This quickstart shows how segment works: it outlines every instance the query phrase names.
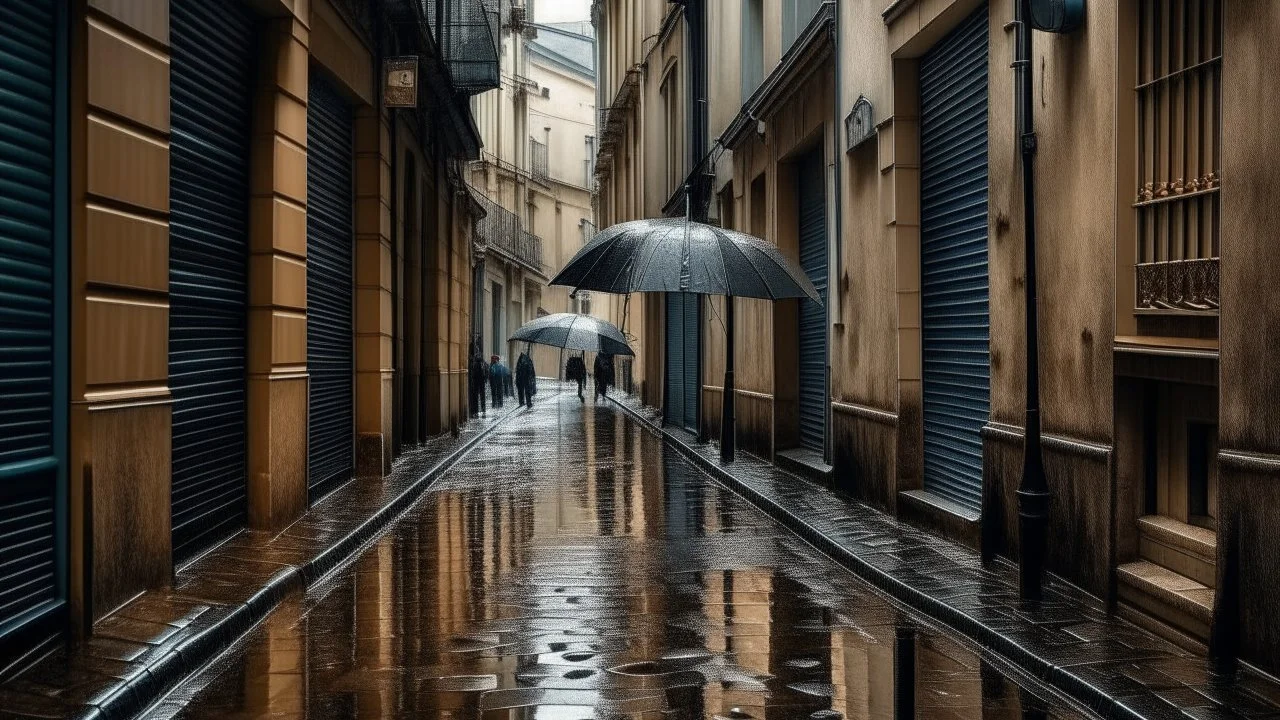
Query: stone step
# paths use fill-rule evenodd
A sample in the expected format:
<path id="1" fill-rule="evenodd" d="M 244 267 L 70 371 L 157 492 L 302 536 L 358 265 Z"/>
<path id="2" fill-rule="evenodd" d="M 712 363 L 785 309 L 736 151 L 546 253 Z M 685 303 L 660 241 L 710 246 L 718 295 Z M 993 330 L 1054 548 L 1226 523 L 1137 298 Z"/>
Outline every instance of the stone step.
<path id="1" fill-rule="evenodd" d="M 1216 532 L 1186 523 L 1167 516 L 1151 515 L 1139 518 L 1139 554 L 1141 558 L 1186 576 L 1208 587 L 1214 587 L 1216 583 Z"/>
<path id="2" fill-rule="evenodd" d="M 1117 569 L 1118 594 L 1121 601 L 1144 614 L 1168 624 L 1177 630 L 1200 642 L 1208 640 L 1214 601 L 1214 589 L 1175 571 L 1145 560 L 1121 564 Z"/>

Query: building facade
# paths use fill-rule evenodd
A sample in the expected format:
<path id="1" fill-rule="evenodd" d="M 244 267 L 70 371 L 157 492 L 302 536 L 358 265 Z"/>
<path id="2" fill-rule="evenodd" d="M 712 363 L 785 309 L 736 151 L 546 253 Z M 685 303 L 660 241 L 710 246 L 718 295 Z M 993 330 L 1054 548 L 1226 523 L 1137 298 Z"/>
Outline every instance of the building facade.
<path id="1" fill-rule="evenodd" d="M 497 84 L 497 58 L 493 27 L 479 3 L 423 3 L 399 1 L 261 0 L 209 3 L 202 0 L 20 0 L 0 10 L 0 166 L 0 242 L 5 248 L 0 267 L 0 427 L 5 438 L 0 457 L 0 677 L 17 671 L 52 647 L 91 635 L 95 623 L 141 591 L 167 585 L 178 568 L 241 530 L 281 530 L 340 483 L 381 480 L 401 449 L 466 422 L 463 354 L 469 329 L 471 231 L 484 209 L 467 194 L 462 173 L 481 145 L 465 97 Z M 383 60 L 400 58 L 395 84 L 416 88 L 416 98 L 394 109 L 384 101 Z"/>
<path id="2" fill-rule="evenodd" d="M 549 286 L 550 277 L 595 233 L 592 199 L 596 104 L 595 39 L 590 22 L 544 24 L 535 22 L 535 6 L 531 3 L 506 8 L 502 32 L 502 87 L 478 96 L 473 105 L 485 146 L 480 160 L 471 164 L 469 182 L 490 212 L 477 228 L 475 313 L 478 321 L 473 344 L 483 356 L 500 355 L 508 364 L 525 346 L 507 340 L 520 325 L 544 314 L 579 311 L 609 319 L 612 300 L 581 295 L 570 297 L 568 288 Z M 562 371 L 560 350 L 534 345 L 533 356 L 539 375 L 556 376 Z"/>
<path id="3" fill-rule="evenodd" d="M 737 429 L 740 448 L 809 474 L 860 500 L 981 550 L 990 561 L 1017 560 L 1026 376 L 1024 209 L 1015 110 L 1013 0 L 838 0 L 735 0 L 723 3 L 598 0 L 593 9 L 601 46 L 598 225 L 683 212 L 752 233 L 777 244 L 825 293 L 825 303 L 737 300 Z M 1267 3 L 1127 1 L 1089 4 L 1083 28 L 1069 34 L 1035 34 L 1036 206 L 1043 452 L 1051 494 L 1048 569 L 1129 617 L 1185 644 L 1280 668 L 1280 615 L 1271 588 L 1280 574 L 1269 540 L 1280 461 L 1280 434 L 1270 421 L 1280 388 L 1267 357 L 1278 292 L 1265 280 L 1264 243 L 1277 223 L 1267 195 L 1278 172 L 1265 160 L 1278 120 L 1264 99 L 1277 81 L 1266 74 L 1280 9 Z M 724 336 L 720 300 L 655 295 L 633 305 L 642 354 L 641 396 L 674 423 L 714 440 L 718 436 Z"/>

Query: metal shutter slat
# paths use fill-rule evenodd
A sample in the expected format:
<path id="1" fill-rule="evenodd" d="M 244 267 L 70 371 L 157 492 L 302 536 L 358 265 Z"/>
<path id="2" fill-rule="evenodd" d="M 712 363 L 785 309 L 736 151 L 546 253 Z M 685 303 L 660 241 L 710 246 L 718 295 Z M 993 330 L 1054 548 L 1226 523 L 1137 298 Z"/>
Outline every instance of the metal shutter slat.
<path id="1" fill-rule="evenodd" d="M 308 439 L 308 486 L 313 500 L 349 477 L 354 467 L 353 366 L 353 256 L 352 181 L 353 134 L 351 109 L 323 77 L 313 71 L 309 84 L 308 141 L 307 279 L 308 283 L 307 358 L 310 377 Z"/>
<path id="2" fill-rule="evenodd" d="M 58 600 L 55 500 L 59 462 L 54 447 L 54 220 L 55 66 L 56 26 L 54 0 L 8 0 L 0 5 L 0 391 L 5 399 L 0 407 L 0 651 L 10 633 L 19 630 L 24 618 Z"/>
<path id="3" fill-rule="evenodd" d="M 250 127 L 256 52 L 254 16 L 239 4 L 213 4 L 198 0 L 174 0 L 171 4 L 171 136 L 170 313 L 169 362 L 173 409 L 173 449 L 172 524 L 174 560 L 182 562 L 244 526 L 247 510 L 246 461 L 246 338 Z"/>
<path id="4" fill-rule="evenodd" d="M 988 179 L 987 140 L 988 10 L 984 7 L 969 17 L 922 58 L 920 66 L 922 172 L 921 176 L 921 296 L 923 331 L 924 489 L 976 511 L 982 505 L 982 428 L 990 416 L 989 295 L 987 209 Z"/>
<path id="5" fill-rule="evenodd" d="M 828 274 L 825 187 L 824 165 L 821 150 L 809 154 L 802 162 L 798 172 L 799 214 L 799 257 L 801 267 L 820 294 L 824 306 L 804 298 L 799 301 L 799 384 L 800 440 L 802 446 L 820 452 L 824 451 L 827 398 L 826 383 L 827 337 L 825 306 Z"/>

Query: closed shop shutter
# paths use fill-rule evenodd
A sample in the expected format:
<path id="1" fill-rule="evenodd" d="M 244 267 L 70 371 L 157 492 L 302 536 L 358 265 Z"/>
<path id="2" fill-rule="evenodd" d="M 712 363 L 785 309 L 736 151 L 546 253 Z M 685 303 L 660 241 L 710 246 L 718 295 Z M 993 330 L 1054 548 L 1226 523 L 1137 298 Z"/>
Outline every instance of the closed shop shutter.
<path id="1" fill-rule="evenodd" d="M 666 366 L 665 378 L 666 382 L 664 415 L 667 423 L 676 426 L 682 426 L 684 422 L 685 383 L 684 378 L 686 363 L 684 356 L 685 335 L 683 330 L 684 318 L 684 303 L 685 295 L 681 293 L 667 293 L 665 297 L 666 303 Z"/>
<path id="2" fill-rule="evenodd" d="M 56 492 L 61 452 L 55 425 L 57 359 L 54 352 L 55 292 L 54 178 L 55 174 L 55 0 L 6 0 L 0 4 L 0 665 L 36 641 L 29 636 L 35 619 L 46 618 L 60 600 L 57 541 Z"/>
<path id="3" fill-rule="evenodd" d="M 822 453 L 824 447 L 827 394 L 826 384 L 827 328 L 825 305 L 827 285 L 827 241 L 824 162 L 820 149 L 809 154 L 800 164 L 798 181 L 799 245 L 800 265 L 823 299 L 822 305 L 807 299 L 799 300 L 799 384 L 800 440 L 802 446 Z"/>
<path id="4" fill-rule="evenodd" d="M 684 370 L 682 375 L 684 396 L 682 408 L 683 426 L 693 432 L 697 432 L 697 412 L 699 403 L 701 346 L 700 339 L 700 317 L 701 295 L 686 293 L 683 297 L 683 351 Z"/>
<path id="5" fill-rule="evenodd" d="M 982 427 L 988 421 L 990 402 L 988 236 L 987 205 L 988 12 L 985 6 L 967 19 L 924 57 L 920 65 L 922 174 L 921 201 L 924 448 L 924 489 L 975 510 L 980 507 L 982 488 Z"/>
<path id="6" fill-rule="evenodd" d="M 353 407 L 353 187 L 352 182 L 353 134 L 351 109 L 337 92 L 318 72 L 311 72 L 308 112 L 308 210 L 307 214 L 308 368 L 310 379 L 308 440 L 308 469 L 310 494 L 313 500 L 349 477 L 353 469 L 354 428 Z"/>
<path id="7" fill-rule="evenodd" d="M 209 3 L 205 0 L 173 0 L 170 7 L 171 39 L 171 178 L 169 371 L 173 405 L 172 452 L 172 529 L 174 558 L 179 563 L 243 526 L 247 510 L 246 457 L 246 346 L 249 148 L 255 49 L 254 17 L 238 3 Z"/>

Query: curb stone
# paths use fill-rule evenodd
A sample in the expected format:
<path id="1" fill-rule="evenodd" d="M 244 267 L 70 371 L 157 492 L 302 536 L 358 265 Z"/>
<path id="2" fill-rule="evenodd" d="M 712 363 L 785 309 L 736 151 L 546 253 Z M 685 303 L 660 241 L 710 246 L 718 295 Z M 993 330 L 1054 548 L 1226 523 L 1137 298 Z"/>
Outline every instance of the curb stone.
<path id="1" fill-rule="evenodd" d="M 979 646 L 993 653 L 1031 677 L 1108 720 L 1151 720 L 1164 717 L 1186 717 L 1176 711 L 1165 715 L 1151 715 L 1125 705 L 1122 700 L 1109 694 L 1063 668 L 1049 662 L 1016 641 L 947 603 L 909 586 L 860 557 L 818 530 L 780 503 L 767 496 L 697 450 L 677 434 L 667 430 L 616 398 L 609 397 L 612 402 L 652 432 L 663 438 L 694 464 L 718 480 L 758 509 L 794 532 L 863 580 L 915 611 L 965 637 Z"/>

